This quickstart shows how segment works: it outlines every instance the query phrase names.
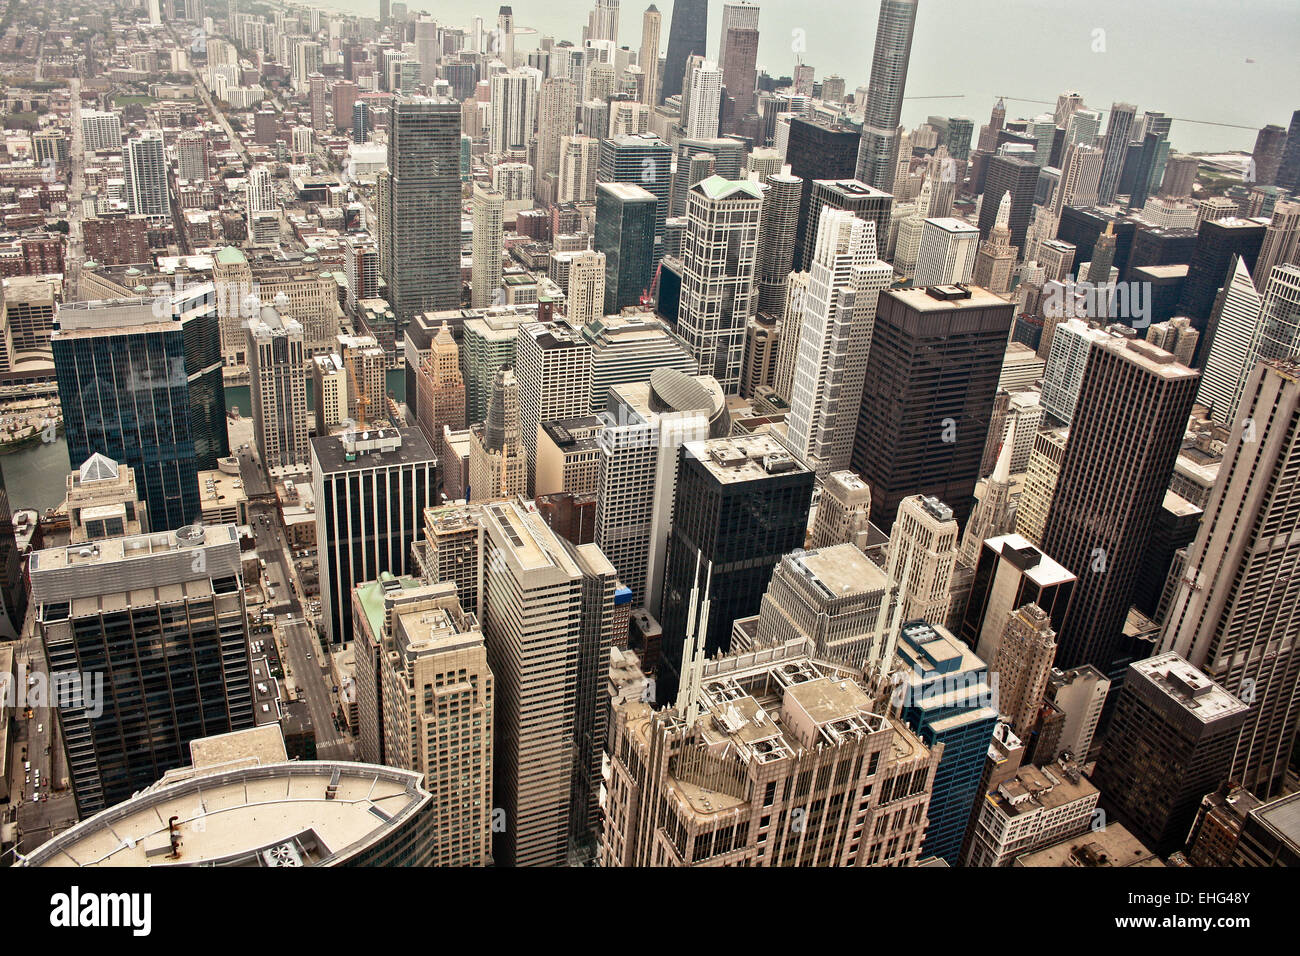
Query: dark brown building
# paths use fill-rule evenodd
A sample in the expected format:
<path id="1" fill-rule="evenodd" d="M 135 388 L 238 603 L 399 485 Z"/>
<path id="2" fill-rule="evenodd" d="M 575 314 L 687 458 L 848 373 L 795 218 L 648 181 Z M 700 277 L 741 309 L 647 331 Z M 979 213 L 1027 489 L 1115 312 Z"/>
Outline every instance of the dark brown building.
<path id="1" fill-rule="evenodd" d="M 1114 673 L 1126 618 L 1154 519 L 1163 502 L 1199 381 L 1199 374 L 1176 361 L 1172 355 L 1148 343 L 1095 330 L 1053 502 L 1047 516 L 1041 549 L 1078 577 L 1072 604 L 1060 629 L 1056 666 L 1064 669 L 1090 663 L 1112 679 L 1122 675 Z"/>
<path id="2" fill-rule="evenodd" d="M 151 262 L 147 220 L 142 216 L 131 216 L 123 218 L 110 219 L 91 218 L 82 223 L 86 255 L 102 264 L 113 265 L 137 265 Z"/>
<path id="3" fill-rule="evenodd" d="M 972 509 L 989 423 L 1015 307 L 1010 302 L 977 286 L 941 286 L 932 288 L 890 291 L 880 294 L 854 444 L 852 466 L 871 486 L 873 523 L 888 533 L 904 497 L 920 494 L 934 496 L 950 506 L 958 523 L 963 527 Z"/>

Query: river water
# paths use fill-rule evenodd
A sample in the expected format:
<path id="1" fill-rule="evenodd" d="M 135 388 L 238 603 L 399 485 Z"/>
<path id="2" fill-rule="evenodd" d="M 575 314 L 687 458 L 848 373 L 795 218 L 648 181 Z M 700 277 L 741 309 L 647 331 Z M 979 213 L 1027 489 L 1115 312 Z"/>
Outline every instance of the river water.
<path id="1" fill-rule="evenodd" d="M 11 509 L 31 508 L 43 513 L 47 508 L 56 507 L 64 501 L 67 476 L 75 465 L 69 461 L 66 441 L 61 433 L 55 442 L 32 444 L 12 454 L 0 456 L 0 466 Z M 251 410 L 248 386 L 232 386 L 225 389 L 227 408 L 237 407 L 242 416 L 248 417 Z M 405 389 L 404 370 L 392 369 L 387 372 L 387 387 L 400 401 L 404 401 Z M 312 381 L 307 381 L 307 402 L 309 410 L 314 408 Z"/>

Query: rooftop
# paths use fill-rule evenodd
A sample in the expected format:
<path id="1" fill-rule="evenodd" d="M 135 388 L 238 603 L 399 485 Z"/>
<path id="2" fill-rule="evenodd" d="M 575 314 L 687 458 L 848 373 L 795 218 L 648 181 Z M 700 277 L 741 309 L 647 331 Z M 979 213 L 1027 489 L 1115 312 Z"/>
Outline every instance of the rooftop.
<path id="1" fill-rule="evenodd" d="M 1171 700 L 1180 704 L 1187 713 L 1204 723 L 1244 713 L 1249 709 L 1246 705 L 1177 654 L 1170 652 L 1131 664 L 1129 668 L 1158 688 Z"/>
<path id="2" fill-rule="evenodd" d="M 345 436 L 336 435 L 314 438 L 311 442 L 314 458 L 319 462 L 322 472 L 327 474 L 426 463 L 437 459 L 422 431 L 415 427 L 394 428 L 388 427 L 356 431 L 353 439 L 349 441 Z"/>
<path id="3" fill-rule="evenodd" d="M 806 473 L 810 470 L 797 460 L 786 447 L 766 433 L 745 438 L 722 438 L 689 442 L 683 445 L 687 456 L 701 462 L 707 471 L 720 483 L 727 484 L 759 480 L 782 474 Z"/>

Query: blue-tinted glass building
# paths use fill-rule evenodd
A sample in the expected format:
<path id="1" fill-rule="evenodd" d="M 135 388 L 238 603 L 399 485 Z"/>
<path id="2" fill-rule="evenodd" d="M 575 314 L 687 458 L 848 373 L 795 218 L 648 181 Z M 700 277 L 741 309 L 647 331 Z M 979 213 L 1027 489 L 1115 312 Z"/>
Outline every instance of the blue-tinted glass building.
<path id="1" fill-rule="evenodd" d="M 917 620 L 902 625 L 897 652 L 904 666 L 901 683 L 895 688 L 895 699 L 901 706 L 901 717 L 931 749 L 941 742 L 945 747 L 936 772 L 929 810 L 929 821 L 920 856 L 936 856 L 956 866 L 966 828 L 978 792 L 985 759 L 998 715 L 988 676 L 987 665 L 944 627 Z"/>
<path id="2" fill-rule="evenodd" d="M 214 286 L 209 282 L 181 292 L 141 298 L 68 303 L 59 308 L 50 338 L 66 431 L 70 471 L 97 451 L 134 469 L 155 530 L 173 530 L 199 521 L 200 505 L 197 471 L 217 469 L 219 459 L 229 455 L 222 373 L 222 356 Z"/>

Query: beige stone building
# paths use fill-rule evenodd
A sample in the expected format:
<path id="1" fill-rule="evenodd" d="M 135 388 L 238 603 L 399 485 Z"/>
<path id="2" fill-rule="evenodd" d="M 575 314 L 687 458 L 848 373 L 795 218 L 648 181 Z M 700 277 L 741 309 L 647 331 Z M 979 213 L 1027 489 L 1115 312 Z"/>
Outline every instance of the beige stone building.
<path id="1" fill-rule="evenodd" d="M 610 736 L 601 863 L 605 866 L 904 866 L 917 864 L 936 770 L 943 749 L 930 750 L 898 720 L 875 712 L 855 672 L 814 659 L 810 641 L 799 641 L 701 663 L 697 694 L 659 712 L 639 701 L 616 704 Z"/>

